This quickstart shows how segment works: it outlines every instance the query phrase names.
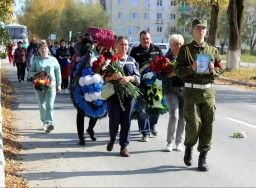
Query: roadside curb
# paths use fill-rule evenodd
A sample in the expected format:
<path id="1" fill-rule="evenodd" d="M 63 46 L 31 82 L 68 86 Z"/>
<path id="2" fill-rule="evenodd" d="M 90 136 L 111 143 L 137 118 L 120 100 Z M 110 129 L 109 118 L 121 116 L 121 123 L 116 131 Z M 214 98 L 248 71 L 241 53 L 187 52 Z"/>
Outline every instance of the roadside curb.
<path id="1" fill-rule="evenodd" d="M 5 170 L 4 172 L 5 165 L 5 161 L 3 151 L 3 144 L 2 129 L 2 104 L 0 107 L 0 187 L 5 187 Z M 2 60 L 0 60 L 0 71 L 2 70 L 1 66 L 2 62 Z M 0 95 L 1 93 L 1 85 L 0 87 Z M 1 80 L 1 74 L 0 76 L 0 82 Z M 1 102 L 1 96 L 0 98 L 0 104 Z"/>
<path id="2" fill-rule="evenodd" d="M 217 78 L 217 80 L 223 81 L 227 81 L 231 82 L 235 84 L 247 86 L 252 87 L 256 87 L 256 84 L 242 81 L 236 80 L 225 78 Z"/>

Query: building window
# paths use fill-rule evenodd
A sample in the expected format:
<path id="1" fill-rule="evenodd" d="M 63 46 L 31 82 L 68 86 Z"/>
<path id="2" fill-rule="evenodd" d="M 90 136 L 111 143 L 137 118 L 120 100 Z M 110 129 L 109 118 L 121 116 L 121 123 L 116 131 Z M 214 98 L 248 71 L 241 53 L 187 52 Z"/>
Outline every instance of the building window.
<path id="1" fill-rule="evenodd" d="M 144 13 L 144 19 L 150 19 L 150 14 L 148 13 Z"/>
<path id="2" fill-rule="evenodd" d="M 130 19 L 139 19 L 139 13 L 130 13 L 129 16 Z"/>
<path id="3" fill-rule="evenodd" d="M 157 0 L 157 6 L 162 6 L 162 0 Z"/>
<path id="4" fill-rule="evenodd" d="M 176 19 L 176 15 L 174 14 L 170 14 L 170 18 L 171 20 Z"/>
<path id="5" fill-rule="evenodd" d="M 118 26 L 117 30 L 118 30 L 119 33 L 123 33 L 124 31 L 124 26 Z"/>
<path id="6" fill-rule="evenodd" d="M 140 28 L 139 26 L 130 26 L 128 29 L 129 32 L 131 33 L 135 32 L 139 32 Z"/>
<path id="7" fill-rule="evenodd" d="M 124 13 L 123 12 L 119 12 L 118 15 L 119 20 L 120 19 L 124 19 Z"/>
<path id="8" fill-rule="evenodd" d="M 157 32 L 162 32 L 162 27 L 157 27 Z"/>
<path id="9" fill-rule="evenodd" d="M 151 27 L 147 26 L 143 29 L 146 31 L 150 32 L 150 28 Z"/>
<path id="10" fill-rule="evenodd" d="M 182 2 L 182 6 L 188 6 L 190 5 L 186 2 Z"/>
<path id="11" fill-rule="evenodd" d="M 160 20 L 161 19 L 162 21 L 162 14 L 161 13 L 157 13 L 157 19 Z"/>
<path id="12" fill-rule="evenodd" d="M 150 6 L 150 0 L 144 0 L 144 6 Z"/>
<path id="13" fill-rule="evenodd" d="M 130 0 L 130 6 L 138 6 L 139 3 L 138 0 Z"/>
<path id="14" fill-rule="evenodd" d="M 176 1 L 171 1 L 171 6 L 176 6 Z"/>
<path id="15" fill-rule="evenodd" d="M 170 30 L 171 33 L 176 33 L 176 27 L 171 27 Z"/>
<path id="16" fill-rule="evenodd" d="M 118 5 L 124 5 L 124 0 L 118 0 Z"/>

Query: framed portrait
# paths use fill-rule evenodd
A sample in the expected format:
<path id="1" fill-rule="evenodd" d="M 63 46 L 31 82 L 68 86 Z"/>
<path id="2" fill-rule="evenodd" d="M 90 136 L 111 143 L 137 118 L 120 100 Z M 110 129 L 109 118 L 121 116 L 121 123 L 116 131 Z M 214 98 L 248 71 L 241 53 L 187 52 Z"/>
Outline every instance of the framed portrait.
<path id="1" fill-rule="evenodd" d="M 198 68 L 196 69 L 196 73 L 199 74 L 207 74 L 211 73 L 209 71 L 210 55 L 208 54 L 198 54 L 197 57 L 198 64 Z"/>

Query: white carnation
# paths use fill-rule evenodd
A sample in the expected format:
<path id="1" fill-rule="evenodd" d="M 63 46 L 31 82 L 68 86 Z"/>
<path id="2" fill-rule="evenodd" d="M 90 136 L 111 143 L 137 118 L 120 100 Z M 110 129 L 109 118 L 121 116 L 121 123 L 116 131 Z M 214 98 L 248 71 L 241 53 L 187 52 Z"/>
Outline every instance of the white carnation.
<path id="1" fill-rule="evenodd" d="M 79 81 L 79 85 L 82 87 L 85 85 L 84 78 L 82 77 L 80 77 Z"/>

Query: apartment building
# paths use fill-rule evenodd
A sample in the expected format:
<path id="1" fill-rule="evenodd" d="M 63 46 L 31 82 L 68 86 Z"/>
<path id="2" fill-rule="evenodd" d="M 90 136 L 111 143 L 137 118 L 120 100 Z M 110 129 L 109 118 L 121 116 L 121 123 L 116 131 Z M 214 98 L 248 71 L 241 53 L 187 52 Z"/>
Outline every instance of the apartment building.
<path id="1" fill-rule="evenodd" d="M 181 4 L 174 0 L 102 0 L 100 1 L 107 13 L 109 17 L 109 24 L 110 28 L 114 31 L 116 35 L 123 35 L 128 37 L 130 41 L 138 41 L 140 31 L 144 30 L 148 30 L 151 34 L 153 42 L 168 42 L 168 38 L 170 33 L 175 33 L 178 25 L 178 19 L 182 12 L 190 10 L 189 6 L 183 3 Z"/>

